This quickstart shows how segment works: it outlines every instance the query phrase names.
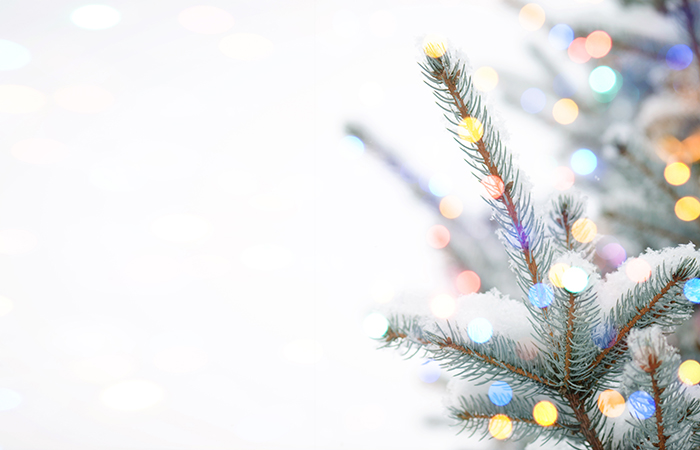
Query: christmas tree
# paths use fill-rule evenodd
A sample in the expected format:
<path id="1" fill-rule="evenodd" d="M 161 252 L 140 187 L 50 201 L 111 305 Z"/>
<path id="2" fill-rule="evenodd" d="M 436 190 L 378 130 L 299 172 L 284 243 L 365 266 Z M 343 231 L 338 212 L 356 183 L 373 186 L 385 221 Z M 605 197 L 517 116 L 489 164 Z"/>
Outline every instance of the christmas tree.
<path id="1" fill-rule="evenodd" d="M 449 128 L 486 191 L 512 271 L 523 295 L 522 301 L 511 300 L 496 290 L 460 298 L 461 305 L 420 305 L 391 315 L 383 342 L 407 352 L 423 352 L 457 375 L 450 415 L 467 430 L 491 434 L 495 439 L 550 438 L 566 441 L 576 448 L 596 449 L 637 448 L 685 449 L 700 446 L 700 393 L 696 385 L 700 380 L 700 364 L 693 360 L 681 362 L 676 350 L 666 343 L 666 336 L 691 316 L 693 303 L 700 302 L 699 254 L 692 244 L 645 253 L 626 262 L 603 280 L 592 260 L 595 239 L 582 200 L 573 195 L 563 195 L 552 201 L 547 224 L 532 206 L 527 181 L 514 163 L 512 154 L 506 149 L 468 75 L 464 64 L 447 52 L 444 43 L 427 43 L 423 71 L 450 124 Z M 461 382 L 467 383 L 468 394 L 460 395 Z M 473 382 L 489 388 L 481 395 Z"/>

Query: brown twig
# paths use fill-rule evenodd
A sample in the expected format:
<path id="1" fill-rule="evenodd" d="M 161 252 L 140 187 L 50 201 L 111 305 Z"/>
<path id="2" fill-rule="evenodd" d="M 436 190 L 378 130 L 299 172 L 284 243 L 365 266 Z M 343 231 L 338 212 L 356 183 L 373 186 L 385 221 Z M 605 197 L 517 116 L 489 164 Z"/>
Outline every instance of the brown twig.
<path id="1" fill-rule="evenodd" d="M 655 359 L 653 355 L 649 355 L 649 373 L 651 377 L 652 387 L 654 395 L 655 411 L 657 430 L 658 445 L 655 445 L 661 450 L 665 450 L 667 437 L 664 432 L 664 428 L 661 405 L 661 395 L 665 389 L 660 387 L 656 379 L 656 371 L 660 366 L 660 362 Z"/>
<path id="2" fill-rule="evenodd" d="M 565 347 L 565 368 L 564 383 L 565 385 L 570 381 L 571 365 L 571 359 L 573 335 L 573 325 L 575 306 L 575 296 L 571 292 L 569 295 L 569 307 L 567 313 L 566 338 Z"/>

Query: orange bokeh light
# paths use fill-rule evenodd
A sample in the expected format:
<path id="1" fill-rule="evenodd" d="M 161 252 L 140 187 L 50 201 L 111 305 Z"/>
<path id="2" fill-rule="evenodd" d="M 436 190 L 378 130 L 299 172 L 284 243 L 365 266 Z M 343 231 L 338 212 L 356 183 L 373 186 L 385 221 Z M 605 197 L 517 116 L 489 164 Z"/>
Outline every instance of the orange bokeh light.
<path id="1" fill-rule="evenodd" d="M 599 396 L 597 402 L 599 410 L 606 416 L 611 418 L 620 416 L 625 411 L 625 401 L 622 395 L 614 389 L 609 389 L 602 392 Z"/>
<path id="2" fill-rule="evenodd" d="M 585 49 L 590 56 L 594 58 L 601 58 L 607 55 L 610 51 L 612 47 L 612 40 L 608 33 L 598 30 L 589 34 L 585 42 Z"/>
<path id="3" fill-rule="evenodd" d="M 466 270 L 457 275 L 456 284 L 458 291 L 462 294 L 469 294 L 477 292 L 480 288 L 481 282 L 479 275 L 472 271 Z"/>
<path id="4" fill-rule="evenodd" d="M 503 194 L 505 189 L 504 183 L 500 177 L 494 175 L 490 175 L 481 180 L 481 183 L 484 187 L 491 198 L 496 199 L 500 198 Z"/>
<path id="5" fill-rule="evenodd" d="M 646 281 L 651 275 L 651 267 L 648 262 L 640 258 L 631 259 L 626 265 L 625 272 L 629 279 L 638 283 Z"/>
<path id="6" fill-rule="evenodd" d="M 427 241 L 430 246 L 436 249 L 440 249 L 446 247 L 450 240 L 450 233 L 448 229 L 442 225 L 434 225 L 428 230 L 427 237 Z"/>
<path id="7" fill-rule="evenodd" d="M 511 436 L 512 432 L 512 423 L 511 419 L 507 416 L 502 414 L 498 414 L 489 419 L 489 433 L 495 438 L 499 440 L 504 440 Z"/>

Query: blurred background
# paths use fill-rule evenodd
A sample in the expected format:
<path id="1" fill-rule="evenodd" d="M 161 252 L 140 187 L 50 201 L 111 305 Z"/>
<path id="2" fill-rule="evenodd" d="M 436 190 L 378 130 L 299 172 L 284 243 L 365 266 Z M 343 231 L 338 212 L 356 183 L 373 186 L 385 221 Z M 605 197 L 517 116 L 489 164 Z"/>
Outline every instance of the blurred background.
<path id="1" fill-rule="evenodd" d="M 618 230 L 603 210 L 624 183 L 611 180 L 620 137 L 663 138 L 676 150 L 648 157 L 658 165 L 680 161 L 678 142 L 693 136 L 697 106 L 697 56 L 673 7 L 609 0 L 494 1 L 490 0 L 390 1 L 247 1 L 124 0 L 93 4 L 64 0 L 7 0 L 0 4 L 0 432 L 1 450 L 194 449 L 375 449 L 392 450 L 492 448 L 498 442 L 457 436 L 441 404 L 449 377 L 432 361 L 376 350 L 387 323 L 381 312 L 406 298 L 429 303 L 438 318 L 453 314 L 458 295 L 498 288 L 519 298 L 481 196 L 484 190 L 462 159 L 418 67 L 425 39 L 442 41 L 468 59 L 475 81 L 530 181 L 538 209 L 554 194 L 579 190 L 590 197 L 590 216 L 605 239 L 599 249 L 599 266 L 607 272 L 655 241 L 651 238 L 613 237 Z M 659 92 L 692 100 L 680 129 L 639 114 L 645 98 Z M 646 108 L 671 114 L 680 109 L 670 96 L 665 108 Z M 656 126 L 653 137 L 640 124 Z"/>

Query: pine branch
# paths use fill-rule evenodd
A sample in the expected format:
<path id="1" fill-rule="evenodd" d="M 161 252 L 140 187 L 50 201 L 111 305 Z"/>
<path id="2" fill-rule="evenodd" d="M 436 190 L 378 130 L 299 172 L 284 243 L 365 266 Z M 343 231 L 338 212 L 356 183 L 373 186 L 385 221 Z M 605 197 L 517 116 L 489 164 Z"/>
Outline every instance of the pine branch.
<path id="1" fill-rule="evenodd" d="M 594 248 L 592 244 L 593 238 L 587 242 L 581 242 L 574 236 L 573 229 L 575 223 L 584 218 L 585 207 L 583 201 L 576 199 L 571 195 L 560 195 L 552 203 L 549 215 L 550 217 L 549 230 L 555 244 L 558 248 L 559 253 L 573 251 L 582 254 L 588 260 L 593 254 Z M 583 240 L 589 236 L 578 236 L 579 239 Z M 586 234 L 584 229 L 582 234 Z"/>
<path id="2" fill-rule="evenodd" d="M 662 411 L 662 400 L 661 395 L 665 389 L 660 387 L 657 378 L 657 370 L 661 364 L 651 359 L 650 357 L 649 362 L 651 369 L 649 373 L 652 385 L 654 402 L 656 406 L 655 411 L 657 431 L 658 446 L 659 450 L 666 450 L 666 443 L 667 437 L 664 429 Z"/>

